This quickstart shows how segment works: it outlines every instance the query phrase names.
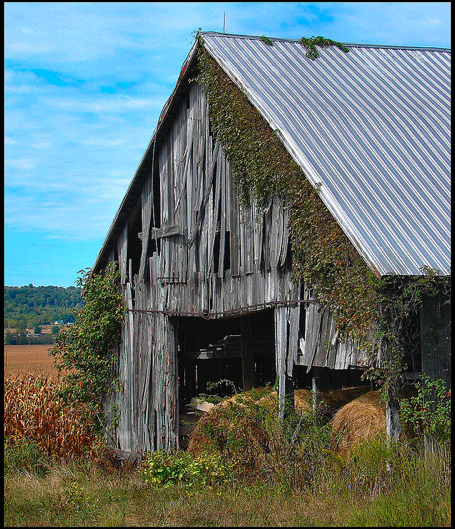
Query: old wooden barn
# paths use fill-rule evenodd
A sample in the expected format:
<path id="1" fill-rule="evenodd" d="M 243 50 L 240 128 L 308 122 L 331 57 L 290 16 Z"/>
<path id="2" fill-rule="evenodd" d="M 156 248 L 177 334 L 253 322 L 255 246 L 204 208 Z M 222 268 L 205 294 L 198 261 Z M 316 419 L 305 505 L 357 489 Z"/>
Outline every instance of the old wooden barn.
<path id="1" fill-rule="evenodd" d="M 156 129 L 111 226 L 92 270 L 97 271 L 118 260 L 127 310 L 122 341 L 117 351 L 116 370 L 124 391 L 115 394 L 107 405 L 107 415 L 116 403 L 121 412 L 114 441 L 121 450 L 139 451 L 176 448 L 179 444 L 179 415 L 192 398 L 207 390 L 207 383 L 227 379 L 245 389 L 279 381 L 279 395 L 292 395 L 294 388 L 309 387 L 315 374 L 324 388 L 359 384 L 364 355 L 353 341 L 341 342 L 330 312 L 313 299 L 303 281 L 293 281 L 288 209 L 279 193 L 271 198 L 266 208 L 240 203 L 232 178 L 232 163 L 213 131 L 206 94 L 196 79 L 198 72 L 197 52 L 202 47 L 260 114 L 266 127 L 274 131 L 320 197 L 357 252 L 377 276 L 417 276 L 425 265 L 448 277 L 450 273 L 450 50 L 347 44 L 348 54 L 336 46 L 318 47 L 319 57 L 311 61 L 299 40 L 272 39 L 205 32 L 197 35 L 173 92 L 163 110 Z M 424 305 L 415 323 L 418 349 L 409 366 L 409 375 L 450 373 L 450 308 L 438 297 Z M 428 325 L 428 314 L 437 315 L 437 325 Z"/>

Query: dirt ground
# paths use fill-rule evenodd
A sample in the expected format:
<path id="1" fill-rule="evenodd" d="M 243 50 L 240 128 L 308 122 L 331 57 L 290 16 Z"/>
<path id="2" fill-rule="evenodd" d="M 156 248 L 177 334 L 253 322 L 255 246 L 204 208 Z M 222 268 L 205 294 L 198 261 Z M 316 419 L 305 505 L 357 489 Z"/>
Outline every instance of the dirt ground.
<path id="1" fill-rule="evenodd" d="M 19 371 L 35 373 L 58 374 L 58 372 L 53 366 L 54 358 L 47 354 L 52 345 L 47 344 L 45 345 L 4 345 L 4 377 Z"/>

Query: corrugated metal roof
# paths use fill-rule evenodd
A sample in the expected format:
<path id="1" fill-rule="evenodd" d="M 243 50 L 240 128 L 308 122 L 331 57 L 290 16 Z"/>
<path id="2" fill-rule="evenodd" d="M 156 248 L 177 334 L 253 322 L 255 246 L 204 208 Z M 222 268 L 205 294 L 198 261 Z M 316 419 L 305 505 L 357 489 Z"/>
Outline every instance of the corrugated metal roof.
<path id="1" fill-rule="evenodd" d="M 273 46 L 265 44 L 260 38 L 207 32 L 201 34 L 206 49 L 250 99 L 273 129 L 277 129 L 286 147 L 314 186 L 320 186 L 321 198 L 366 262 L 381 274 L 418 275 L 424 265 L 438 270 L 445 275 L 450 275 L 450 120 L 450 50 L 438 49 L 348 44 L 349 53 L 345 53 L 336 47 L 318 48 L 320 57 L 313 61 L 305 56 L 306 50 L 298 40 L 272 39 Z"/>

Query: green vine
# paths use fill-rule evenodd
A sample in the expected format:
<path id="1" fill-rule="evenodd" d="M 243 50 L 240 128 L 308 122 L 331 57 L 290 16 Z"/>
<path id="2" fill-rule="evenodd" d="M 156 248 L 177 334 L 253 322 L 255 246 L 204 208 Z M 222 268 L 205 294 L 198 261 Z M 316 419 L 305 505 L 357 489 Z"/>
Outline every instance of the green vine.
<path id="1" fill-rule="evenodd" d="M 61 395 L 62 399 L 69 404 L 75 400 L 90 404 L 91 422 L 95 431 L 99 431 L 104 427 L 105 419 L 103 405 L 106 395 L 114 389 L 115 381 L 112 381 L 113 349 L 120 341 L 124 310 L 123 298 L 120 287 L 120 275 L 116 263 L 112 262 L 104 271 L 93 275 L 89 269 L 79 271 L 80 276 L 77 281 L 77 285 L 83 288 L 82 294 L 83 306 L 75 315 L 76 322 L 67 329 L 61 331 L 55 338 L 55 343 L 50 352 L 59 371 L 70 371 L 64 376 L 66 383 Z"/>
<path id="2" fill-rule="evenodd" d="M 397 397 L 402 381 L 402 373 L 406 369 L 405 354 L 407 335 L 407 329 L 413 316 L 418 315 L 425 297 L 434 297 L 441 293 L 446 303 L 450 303 L 451 285 L 449 277 L 441 277 L 438 272 L 428 267 L 422 267 L 420 276 L 415 277 L 391 276 L 386 276 L 381 279 L 378 290 L 379 301 L 381 309 L 374 337 L 378 351 L 370 352 L 370 364 L 366 371 L 368 378 L 378 381 L 386 394 Z"/>
<path id="3" fill-rule="evenodd" d="M 321 36 L 307 38 L 303 37 L 300 40 L 301 44 L 307 49 L 306 56 L 312 60 L 315 60 L 319 55 L 316 46 L 326 47 L 331 46 L 335 46 L 347 54 L 350 50 L 340 42 L 325 38 Z"/>
<path id="4" fill-rule="evenodd" d="M 278 136 L 270 128 L 257 110 L 227 76 L 213 59 L 201 47 L 198 57 L 200 71 L 197 80 L 204 88 L 209 104 L 209 111 L 213 131 L 230 161 L 233 173 L 233 181 L 241 203 L 248 204 L 250 199 L 255 199 L 260 207 L 267 207 L 272 196 L 276 194 L 282 196 L 290 210 L 290 234 L 293 253 L 293 276 L 295 280 L 303 279 L 314 295 L 323 303 L 331 306 L 342 335 L 346 333 L 357 339 L 369 334 L 372 322 L 380 315 L 376 287 L 379 280 L 363 261 L 323 203 L 317 190 L 313 188 L 296 162 L 291 158 Z"/>
<path id="5" fill-rule="evenodd" d="M 273 41 L 267 37 L 265 36 L 261 36 L 260 38 L 262 42 L 264 42 L 266 45 L 273 46 Z"/>
<path id="6" fill-rule="evenodd" d="M 445 280 L 429 269 L 422 270 L 422 275 L 416 278 L 386 277 L 380 278 L 366 264 L 321 200 L 318 188 L 312 187 L 301 169 L 288 153 L 276 132 L 270 128 L 257 110 L 205 50 L 202 43 L 197 56 L 199 71 L 196 81 L 203 86 L 209 105 L 209 115 L 213 131 L 231 163 L 233 180 L 241 205 L 248 204 L 252 198 L 261 207 L 266 208 L 272 196 L 280 194 L 290 211 L 290 239 L 292 247 L 292 274 L 294 280 L 303 280 L 312 295 L 333 313 L 340 340 L 353 339 L 366 352 L 370 360 L 367 376 L 374 378 L 390 395 L 390 388 L 396 387 L 404 370 L 402 332 L 411 314 L 421 309 L 422 295 L 433 295 Z M 349 51 L 339 43 L 320 37 L 301 40 L 314 60 L 314 46 L 336 45 L 345 52 Z"/>

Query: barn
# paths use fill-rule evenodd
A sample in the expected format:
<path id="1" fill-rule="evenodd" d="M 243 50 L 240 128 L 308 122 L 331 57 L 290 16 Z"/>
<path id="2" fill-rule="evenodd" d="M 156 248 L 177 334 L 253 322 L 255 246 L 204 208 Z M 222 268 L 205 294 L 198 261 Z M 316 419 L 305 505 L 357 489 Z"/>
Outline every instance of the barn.
<path id="1" fill-rule="evenodd" d="M 113 442 L 117 448 L 131 452 L 178 448 L 181 416 L 193 397 L 212 390 L 210 384 L 225 379 L 244 389 L 277 383 L 279 396 L 291 398 L 295 388 L 308 388 L 317 379 L 321 388 L 337 388 L 361 383 L 361 376 L 370 359 L 355 336 L 341 332 L 338 300 L 350 297 L 350 292 L 368 292 L 368 284 L 388 278 L 414 279 L 430 268 L 443 281 L 450 275 L 450 49 L 441 49 L 337 43 L 326 39 L 280 39 L 199 31 L 147 148 L 109 230 L 92 270 L 96 273 L 117 260 L 127 311 L 115 361 L 115 373 L 124 389 L 110 397 L 106 407 L 108 420 L 116 407 L 120 412 Z M 450 381 L 450 299 L 444 289 L 426 299 L 408 321 L 408 353 L 406 375 L 412 379 L 424 372 Z M 366 296 L 358 310 L 374 320 L 373 302 Z M 350 321 L 355 319 L 357 298 L 353 298 Z M 352 272 L 349 284 L 338 279 Z"/>

